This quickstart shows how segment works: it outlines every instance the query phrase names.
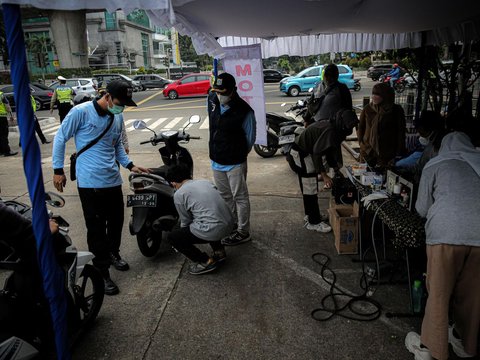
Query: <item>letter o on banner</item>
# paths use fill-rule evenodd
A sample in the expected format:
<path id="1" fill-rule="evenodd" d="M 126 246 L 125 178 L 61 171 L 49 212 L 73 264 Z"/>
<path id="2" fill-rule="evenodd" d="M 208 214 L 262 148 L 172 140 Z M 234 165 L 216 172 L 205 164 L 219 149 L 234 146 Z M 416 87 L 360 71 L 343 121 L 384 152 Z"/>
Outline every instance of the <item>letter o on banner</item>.
<path id="1" fill-rule="evenodd" d="M 251 81 L 247 80 L 242 80 L 244 81 L 239 82 L 238 86 L 240 90 L 247 92 L 247 91 L 251 91 L 253 88 L 253 83 Z"/>

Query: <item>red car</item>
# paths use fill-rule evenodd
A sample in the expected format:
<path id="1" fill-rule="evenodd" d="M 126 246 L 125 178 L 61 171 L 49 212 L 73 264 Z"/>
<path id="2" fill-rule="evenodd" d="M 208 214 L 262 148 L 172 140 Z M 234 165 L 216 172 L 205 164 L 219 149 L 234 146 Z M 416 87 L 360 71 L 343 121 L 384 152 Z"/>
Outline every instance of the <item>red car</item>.
<path id="1" fill-rule="evenodd" d="M 174 82 L 168 85 L 163 91 L 163 95 L 171 99 L 175 99 L 181 96 L 195 96 L 208 95 L 210 87 L 210 74 L 189 74 Z"/>

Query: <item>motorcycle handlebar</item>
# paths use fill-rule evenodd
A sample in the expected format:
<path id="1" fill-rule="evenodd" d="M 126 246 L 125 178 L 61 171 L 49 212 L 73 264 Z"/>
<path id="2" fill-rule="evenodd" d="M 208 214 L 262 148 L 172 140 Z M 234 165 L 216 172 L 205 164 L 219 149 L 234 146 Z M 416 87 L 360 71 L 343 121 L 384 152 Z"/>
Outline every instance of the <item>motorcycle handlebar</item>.
<path id="1" fill-rule="evenodd" d="M 190 139 L 201 139 L 201 137 L 197 136 L 190 136 Z"/>
<path id="2" fill-rule="evenodd" d="M 147 143 L 151 143 L 150 139 L 149 141 L 144 141 L 140 142 L 140 145 L 147 144 Z"/>

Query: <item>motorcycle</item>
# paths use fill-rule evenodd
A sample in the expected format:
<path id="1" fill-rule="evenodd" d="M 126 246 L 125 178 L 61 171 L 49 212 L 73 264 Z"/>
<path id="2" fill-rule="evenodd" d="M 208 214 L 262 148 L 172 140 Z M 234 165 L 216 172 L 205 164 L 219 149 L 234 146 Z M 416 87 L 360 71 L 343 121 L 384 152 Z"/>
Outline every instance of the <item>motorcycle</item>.
<path id="1" fill-rule="evenodd" d="M 266 113 L 267 127 L 267 145 L 254 144 L 254 151 L 260 156 L 266 158 L 273 157 L 280 148 L 283 155 L 287 154 L 291 145 L 295 141 L 294 132 L 296 128 L 304 126 L 303 121 L 303 117 L 307 110 L 307 101 L 299 100 L 296 104 L 292 106 L 285 112 L 286 116 L 279 115 L 275 113 Z M 287 106 L 284 102 L 281 106 Z"/>
<path id="2" fill-rule="evenodd" d="M 139 143 L 155 146 L 160 143 L 166 144 L 158 150 L 164 165 L 158 168 L 149 169 L 151 173 L 133 174 L 129 175 L 129 185 L 134 194 L 127 196 L 127 207 L 132 207 L 132 213 L 129 225 L 130 233 L 136 235 L 137 243 L 141 253 L 147 257 L 152 257 L 158 252 L 162 239 L 162 233 L 171 231 L 178 222 L 178 215 L 173 200 L 174 189 L 165 178 L 168 166 L 176 164 L 186 164 L 193 175 L 193 160 L 188 150 L 178 144 L 182 141 L 187 143 L 192 139 L 200 139 L 200 137 L 194 137 L 185 132 L 188 126 L 200 122 L 200 116 L 196 115 L 189 118 L 189 124 L 181 131 L 171 130 L 157 134 L 152 130 L 148 128 L 145 122 L 138 120 L 134 122 L 133 127 L 137 130 L 147 129 L 155 134 L 150 140 Z"/>
<path id="3" fill-rule="evenodd" d="M 405 79 L 405 77 L 401 77 L 395 81 L 393 86 L 394 90 L 398 93 L 402 93 L 405 89 L 407 85 L 407 83 Z M 385 74 L 380 76 L 379 81 L 380 82 L 386 83 L 390 85 L 390 82 L 391 76 L 387 76 L 387 74 Z"/>
<path id="4" fill-rule="evenodd" d="M 354 79 L 354 83 L 353 90 L 357 92 L 361 90 L 361 86 L 360 79 Z"/>
<path id="5" fill-rule="evenodd" d="M 31 345 L 41 353 L 51 351 L 54 336 L 51 328 L 50 309 L 48 302 L 44 295 L 40 276 L 37 265 L 30 259 L 35 258 L 35 244 L 33 239 L 30 245 L 25 239 L 19 239 L 14 243 L 0 242 L 0 269 L 11 271 L 6 280 L 4 286 L 0 291 L 0 343 L 0 353 L 14 344 L 21 345 L 23 341 Z M 57 260 L 65 275 L 65 292 L 67 299 L 67 317 L 69 346 L 73 345 L 76 339 L 93 324 L 102 306 L 104 297 L 104 282 L 100 272 L 90 263 L 95 255 L 86 251 L 77 251 L 68 234 L 70 225 L 60 215 L 54 215 L 49 209 L 49 216 L 56 221 L 59 226 L 59 232 L 52 235 L 54 251 Z M 32 210 L 30 206 L 16 201 L 5 201 L 4 203 L 28 219 L 32 219 Z M 55 208 L 64 207 L 65 201 L 60 195 L 52 193 L 46 193 L 46 203 Z"/>

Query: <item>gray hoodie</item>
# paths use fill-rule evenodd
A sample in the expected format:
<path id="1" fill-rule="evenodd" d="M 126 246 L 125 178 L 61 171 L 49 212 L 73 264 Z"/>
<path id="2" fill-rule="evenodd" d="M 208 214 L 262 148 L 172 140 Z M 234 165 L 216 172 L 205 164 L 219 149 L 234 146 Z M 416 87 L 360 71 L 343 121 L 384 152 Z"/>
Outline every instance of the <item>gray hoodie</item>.
<path id="1" fill-rule="evenodd" d="M 444 244 L 474 246 L 480 247 L 480 151 L 476 150 L 467 136 L 463 133 L 456 132 L 446 135 L 442 142 L 438 156 L 429 161 L 423 171 L 419 187 L 416 209 L 421 216 L 427 218 L 426 229 L 426 241 L 428 245 Z"/>

